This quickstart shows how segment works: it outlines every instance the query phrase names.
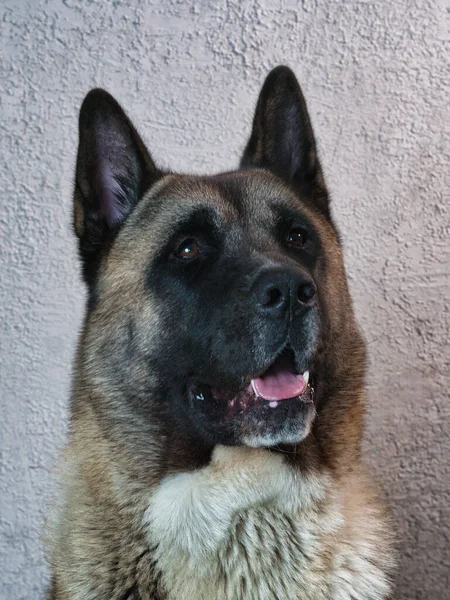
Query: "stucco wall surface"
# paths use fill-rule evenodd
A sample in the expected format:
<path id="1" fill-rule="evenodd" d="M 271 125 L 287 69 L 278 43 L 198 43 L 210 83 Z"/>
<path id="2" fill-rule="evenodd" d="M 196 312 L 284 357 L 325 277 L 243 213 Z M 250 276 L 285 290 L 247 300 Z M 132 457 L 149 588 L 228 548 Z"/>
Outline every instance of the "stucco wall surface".
<path id="1" fill-rule="evenodd" d="M 211 172 L 234 167 L 248 135 L 257 93 L 268 70 L 280 62 L 294 68 L 306 94 L 334 201 L 333 211 L 343 235 L 348 270 L 357 312 L 369 345 L 370 360 L 369 389 L 370 406 L 366 444 L 367 455 L 386 492 L 397 524 L 401 557 L 396 598 L 404 600 L 449 598 L 450 549 L 449 336 L 450 221 L 449 216 L 449 103 L 450 93 L 449 0 L 344 1 L 296 0 L 217 1 L 129 0 L 3 0 L 0 7 L 1 22 L 0 317 L 0 597 L 12 600 L 40 598 L 48 576 L 41 539 L 43 519 L 55 489 L 54 463 L 65 439 L 71 365 L 82 315 L 84 298 L 71 223 L 71 194 L 77 138 L 77 113 L 84 94 L 93 86 L 106 87 L 125 105 L 159 163 L 184 171 Z"/>

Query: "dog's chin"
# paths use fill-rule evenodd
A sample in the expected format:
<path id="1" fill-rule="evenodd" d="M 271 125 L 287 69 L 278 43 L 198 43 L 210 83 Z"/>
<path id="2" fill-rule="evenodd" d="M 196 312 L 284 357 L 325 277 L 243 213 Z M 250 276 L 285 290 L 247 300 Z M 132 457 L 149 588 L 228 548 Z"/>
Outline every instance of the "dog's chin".
<path id="1" fill-rule="evenodd" d="M 190 381 L 187 387 L 190 415 L 200 433 L 211 442 L 232 445 L 244 445 L 252 447 L 271 447 L 283 444 L 300 444 L 309 434 L 316 415 L 313 382 L 307 371 L 300 375 L 295 373 L 291 361 L 284 352 L 260 377 L 250 379 L 248 383 L 236 391 L 229 388 L 217 388 L 195 379 Z"/>

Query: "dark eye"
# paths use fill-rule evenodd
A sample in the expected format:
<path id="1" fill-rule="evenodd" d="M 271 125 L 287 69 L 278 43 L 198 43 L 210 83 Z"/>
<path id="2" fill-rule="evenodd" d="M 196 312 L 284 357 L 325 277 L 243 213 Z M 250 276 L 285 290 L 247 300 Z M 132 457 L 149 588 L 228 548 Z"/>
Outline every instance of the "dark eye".
<path id="1" fill-rule="evenodd" d="M 294 228 L 290 230 L 290 231 L 287 237 L 287 241 L 289 245 L 299 248 L 303 246 L 306 242 L 307 238 L 306 233 L 303 229 L 298 228 Z"/>
<path id="2" fill-rule="evenodd" d="M 199 256 L 201 253 L 199 246 L 195 239 L 190 238 L 183 241 L 179 246 L 175 253 L 175 256 L 180 259 L 187 260 L 193 259 Z"/>

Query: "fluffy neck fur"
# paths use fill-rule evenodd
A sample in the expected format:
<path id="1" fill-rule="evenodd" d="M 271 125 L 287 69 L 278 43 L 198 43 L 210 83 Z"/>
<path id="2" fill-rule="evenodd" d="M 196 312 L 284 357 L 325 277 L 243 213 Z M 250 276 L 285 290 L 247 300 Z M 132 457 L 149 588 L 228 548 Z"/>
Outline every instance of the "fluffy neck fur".
<path id="1" fill-rule="evenodd" d="M 147 483 L 136 481 L 121 460 L 111 459 L 111 446 L 91 419 L 82 433 L 72 439 L 67 456 L 66 503 L 62 509 L 53 558 L 55 578 L 52 599 L 97 600 L 101 598 L 139 600 L 213 600 L 292 600 L 296 598 L 320 600 L 388 599 L 391 564 L 391 537 L 384 512 L 358 463 L 346 476 L 338 479 L 329 469 L 306 474 L 288 465 L 283 454 L 258 449 L 216 447 L 207 467 L 163 477 L 149 489 Z M 89 447 L 83 439 L 94 434 L 97 441 Z"/>

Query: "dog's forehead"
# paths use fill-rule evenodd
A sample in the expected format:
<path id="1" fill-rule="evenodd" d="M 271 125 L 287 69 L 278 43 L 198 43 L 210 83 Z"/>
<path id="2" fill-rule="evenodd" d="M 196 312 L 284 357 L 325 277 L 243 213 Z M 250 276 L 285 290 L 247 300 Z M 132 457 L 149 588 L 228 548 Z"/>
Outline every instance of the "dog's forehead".
<path id="1" fill-rule="evenodd" d="M 293 207 L 299 202 L 289 188 L 276 177 L 270 173 L 262 170 L 252 170 L 220 174 L 211 178 L 211 183 L 219 192 L 224 201 L 231 206 L 239 217 L 244 220 L 255 219 L 273 218 L 272 207 L 278 203 Z"/>
<path id="2" fill-rule="evenodd" d="M 278 204 L 294 209 L 300 206 L 301 202 L 281 180 L 266 171 L 260 170 L 250 170 L 248 171 L 237 171 L 204 177 L 192 176 L 169 175 L 163 178 L 145 197 L 136 211 L 132 221 L 133 226 L 139 226 L 145 230 L 162 231 L 168 229 L 172 230 L 178 223 L 182 223 L 198 210 L 206 209 L 217 218 L 217 222 L 221 224 L 232 223 L 246 225 L 253 223 L 270 226 L 274 217 L 273 207 Z"/>

